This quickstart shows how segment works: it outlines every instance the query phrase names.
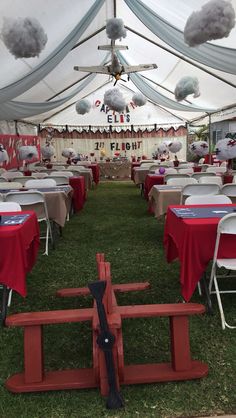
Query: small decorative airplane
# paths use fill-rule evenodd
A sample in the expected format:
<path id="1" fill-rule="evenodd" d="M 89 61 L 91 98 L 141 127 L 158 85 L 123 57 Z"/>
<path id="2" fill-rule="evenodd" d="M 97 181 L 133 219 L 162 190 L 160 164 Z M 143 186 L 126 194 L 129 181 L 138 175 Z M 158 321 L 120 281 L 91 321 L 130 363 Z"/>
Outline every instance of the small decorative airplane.
<path id="1" fill-rule="evenodd" d="M 103 74 L 111 76 L 115 78 L 114 87 L 118 80 L 127 81 L 121 78 L 122 74 L 128 74 L 128 81 L 129 79 L 129 74 L 132 73 L 154 69 L 158 68 L 156 64 L 150 64 L 130 65 L 122 65 L 117 57 L 116 50 L 121 50 L 128 49 L 128 46 L 119 45 L 115 45 L 115 41 L 111 41 L 111 45 L 106 45 L 98 46 L 98 49 L 103 50 L 107 50 L 111 52 L 111 64 L 102 66 L 90 66 L 86 67 L 74 66 L 74 70 L 78 71 Z"/>

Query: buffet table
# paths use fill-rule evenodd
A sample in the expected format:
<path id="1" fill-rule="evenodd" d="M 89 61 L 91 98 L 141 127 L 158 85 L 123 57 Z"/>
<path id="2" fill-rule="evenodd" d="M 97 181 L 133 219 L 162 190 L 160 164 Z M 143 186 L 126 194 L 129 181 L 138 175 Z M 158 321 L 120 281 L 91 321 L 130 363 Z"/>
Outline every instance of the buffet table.
<path id="1" fill-rule="evenodd" d="M 114 162 L 99 162 L 100 174 L 101 177 L 106 178 L 126 178 L 130 177 L 131 169 L 131 163 L 128 161 L 118 161 Z"/>

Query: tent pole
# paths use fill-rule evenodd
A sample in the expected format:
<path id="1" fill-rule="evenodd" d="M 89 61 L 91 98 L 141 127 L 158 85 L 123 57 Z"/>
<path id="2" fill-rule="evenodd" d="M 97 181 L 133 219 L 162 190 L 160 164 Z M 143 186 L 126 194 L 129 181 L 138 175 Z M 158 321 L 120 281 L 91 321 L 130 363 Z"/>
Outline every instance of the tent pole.
<path id="1" fill-rule="evenodd" d="M 209 163 L 212 164 L 212 137 L 211 120 L 211 115 L 209 112 L 208 116 L 209 120 L 208 135 L 209 139 L 208 137 L 209 153 Z"/>

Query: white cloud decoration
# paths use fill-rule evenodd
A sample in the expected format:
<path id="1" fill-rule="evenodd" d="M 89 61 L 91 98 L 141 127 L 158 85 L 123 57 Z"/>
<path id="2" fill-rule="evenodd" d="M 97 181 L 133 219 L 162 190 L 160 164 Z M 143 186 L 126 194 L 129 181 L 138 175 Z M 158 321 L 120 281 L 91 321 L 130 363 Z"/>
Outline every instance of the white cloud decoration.
<path id="1" fill-rule="evenodd" d="M 112 110 L 116 111 L 120 113 L 125 110 L 126 104 L 125 100 L 122 94 L 118 88 L 114 88 L 106 91 L 104 95 L 104 104 L 106 105 Z"/>
<path id="2" fill-rule="evenodd" d="M 55 153 L 55 149 L 52 145 L 48 144 L 45 144 L 45 145 L 41 147 L 41 152 L 44 159 L 50 159 Z"/>
<path id="3" fill-rule="evenodd" d="M 147 100 L 145 96 L 143 94 L 139 93 L 134 93 L 133 98 L 132 96 L 132 100 L 135 105 L 140 107 L 146 104 Z"/>
<path id="4" fill-rule="evenodd" d="M 68 158 L 72 158 L 76 157 L 76 151 L 72 148 L 64 148 L 62 151 L 62 156 Z"/>
<path id="5" fill-rule="evenodd" d="M 161 142 L 163 143 L 159 144 L 157 148 L 158 154 L 168 154 L 169 151 L 168 146 L 165 142 Z"/>
<path id="6" fill-rule="evenodd" d="M 7 162 L 9 161 L 8 153 L 7 152 L 2 144 L 0 144 L 0 163 Z"/>
<path id="7" fill-rule="evenodd" d="M 126 30 L 124 27 L 124 23 L 122 19 L 118 18 L 112 18 L 108 20 L 107 19 L 106 29 L 106 33 L 108 38 L 112 40 L 116 40 L 118 39 L 125 38 L 126 36 Z"/>
<path id="8" fill-rule="evenodd" d="M 196 11 L 191 14 L 187 20 L 184 30 L 184 38 L 186 43 L 191 47 L 193 47 L 212 40 L 228 37 L 230 32 L 235 25 L 235 14 L 234 9 L 232 5 L 229 1 L 221 0 L 210 0 L 209 2 L 203 5 L 200 11 Z"/>
<path id="9" fill-rule="evenodd" d="M 168 147 L 170 151 L 170 152 L 175 153 L 179 152 L 182 148 L 182 142 L 178 140 L 175 140 L 171 142 Z"/>
<path id="10" fill-rule="evenodd" d="M 34 18 L 25 17 L 27 18 L 19 18 L 15 19 L 11 18 L 5 18 L 4 21 L 1 33 L 1 37 L 4 43 L 7 48 L 15 58 L 29 58 L 39 56 L 40 52 L 43 50 L 47 42 L 47 36 L 38 20 Z"/>
<path id="11" fill-rule="evenodd" d="M 192 143 L 191 143 L 189 147 L 190 152 L 195 155 L 201 157 L 202 157 L 208 154 L 209 152 L 209 147 L 207 142 L 205 141 L 196 141 Z"/>
<path id="12" fill-rule="evenodd" d="M 186 98 L 189 94 L 193 94 L 194 99 L 195 98 L 200 96 L 199 85 L 198 79 L 196 77 L 184 76 L 186 77 L 181 78 L 177 84 L 175 88 L 174 95 L 175 93 L 175 98 L 177 101 L 181 101 Z"/>
<path id="13" fill-rule="evenodd" d="M 37 147 L 35 146 L 20 146 L 18 152 L 19 150 L 19 159 L 22 160 L 27 160 L 27 161 L 31 160 L 35 158 L 39 158 L 38 153 Z"/>
<path id="14" fill-rule="evenodd" d="M 83 99 L 79 100 L 76 104 L 76 112 L 79 114 L 83 115 L 87 113 L 89 113 L 89 112 L 91 108 L 91 103 L 86 99 Z"/>
<path id="15" fill-rule="evenodd" d="M 220 140 L 216 143 L 215 152 L 219 160 L 226 160 L 236 158 L 236 139 L 229 138 L 225 138 L 221 140 Z"/>

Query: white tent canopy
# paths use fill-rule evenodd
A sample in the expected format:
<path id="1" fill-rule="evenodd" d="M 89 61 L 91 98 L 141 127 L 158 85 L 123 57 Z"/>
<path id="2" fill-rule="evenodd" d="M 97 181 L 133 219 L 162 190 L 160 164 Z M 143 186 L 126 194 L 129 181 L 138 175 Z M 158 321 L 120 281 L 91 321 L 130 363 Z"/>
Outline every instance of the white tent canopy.
<path id="1" fill-rule="evenodd" d="M 105 28 L 107 20 L 115 16 L 122 19 L 127 29 L 127 37 L 115 43 L 129 46 L 127 50 L 120 52 L 120 61 L 132 65 L 156 63 L 159 68 L 132 75 L 128 82 L 118 81 L 116 87 L 120 88 L 127 101 L 128 107 L 134 93 L 140 91 L 147 97 L 148 101 L 144 107 L 130 109 L 130 120 L 123 119 L 117 124 L 182 124 L 202 115 L 218 111 L 218 115 L 222 115 L 222 109 L 236 105 L 236 27 L 232 29 L 228 37 L 192 48 L 184 43 L 182 34 L 187 19 L 192 12 L 199 10 L 206 0 L 171 0 L 167 2 L 163 0 L 130 0 L 60 0 L 54 1 L 38 0 L 1 0 L 0 5 L 0 30 L 5 18 L 28 17 L 37 19 L 48 36 L 47 44 L 38 57 L 15 59 L 1 39 L 0 120 L 25 120 L 36 124 L 59 125 L 102 125 L 111 124 L 102 111 L 98 111 L 97 100 L 102 103 L 104 92 L 112 87 L 114 82 L 106 75 L 91 75 L 73 70 L 74 65 L 85 66 L 107 64 L 110 58 L 105 51 L 97 49 L 98 45 L 110 44 Z M 184 76 L 197 77 L 201 94 L 196 99 L 189 95 L 185 101 L 177 102 L 173 93 L 177 82 Z M 81 98 L 86 98 L 92 103 L 91 111 L 85 115 L 77 115 L 74 104 Z M 232 0 L 232 5 L 236 11 L 236 0 Z M 234 109 L 227 112 L 234 116 Z"/>

